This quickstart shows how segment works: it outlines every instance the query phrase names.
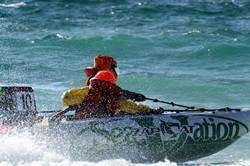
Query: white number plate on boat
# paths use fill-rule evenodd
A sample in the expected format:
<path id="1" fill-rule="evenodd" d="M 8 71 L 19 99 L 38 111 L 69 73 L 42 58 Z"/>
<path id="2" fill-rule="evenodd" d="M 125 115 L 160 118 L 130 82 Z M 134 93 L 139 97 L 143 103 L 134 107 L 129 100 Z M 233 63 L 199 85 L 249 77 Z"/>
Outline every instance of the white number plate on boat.
<path id="1" fill-rule="evenodd" d="M 34 95 L 32 92 L 17 92 L 15 93 L 16 101 L 16 107 L 17 111 L 36 111 L 36 105 Z"/>

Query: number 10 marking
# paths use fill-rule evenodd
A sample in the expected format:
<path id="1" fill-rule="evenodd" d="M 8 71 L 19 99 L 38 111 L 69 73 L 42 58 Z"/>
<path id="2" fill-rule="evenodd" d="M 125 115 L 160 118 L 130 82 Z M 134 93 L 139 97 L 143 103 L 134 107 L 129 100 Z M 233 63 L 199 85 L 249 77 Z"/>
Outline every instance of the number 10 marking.
<path id="1" fill-rule="evenodd" d="M 32 96 L 31 98 L 30 94 L 22 94 L 21 99 L 22 99 L 23 107 L 24 110 L 30 110 L 32 106 Z"/>

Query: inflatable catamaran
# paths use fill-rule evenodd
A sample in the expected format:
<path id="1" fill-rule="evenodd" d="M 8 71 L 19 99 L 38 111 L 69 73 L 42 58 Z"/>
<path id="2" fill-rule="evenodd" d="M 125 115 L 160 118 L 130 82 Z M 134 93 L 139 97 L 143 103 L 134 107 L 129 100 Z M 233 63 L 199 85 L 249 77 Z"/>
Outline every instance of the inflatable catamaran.
<path id="1" fill-rule="evenodd" d="M 250 131 L 250 110 L 244 109 L 232 109 L 228 108 L 220 109 L 184 110 L 165 110 L 162 114 L 142 115 L 126 115 L 110 117 L 89 118 L 82 120 L 74 120 L 74 109 L 70 109 L 60 112 L 65 117 L 59 119 L 55 118 L 58 112 L 56 112 L 50 116 L 40 114 L 36 107 L 35 99 L 32 87 L 1 87 L 0 100 L 0 122 L 1 128 L 6 127 L 5 133 L 15 127 L 17 132 L 27 126 L 38 138 L 45 139 L 55 146 L 50 148 L 61 152 L 64 148 L 65 154 L 75 159 L 93 161 L 98 161 L 106 159 L 117 159 L 121 158 L 129 160 L 133 162 L 144 162 L 148 163 L 162 161 L 167 158 L 172 161 L 181 162 L 192 160 L 207 156 L 217 152 L 225 148 Z M 48 118 L 48 123 L 43 123 L 45 118 Z"/>

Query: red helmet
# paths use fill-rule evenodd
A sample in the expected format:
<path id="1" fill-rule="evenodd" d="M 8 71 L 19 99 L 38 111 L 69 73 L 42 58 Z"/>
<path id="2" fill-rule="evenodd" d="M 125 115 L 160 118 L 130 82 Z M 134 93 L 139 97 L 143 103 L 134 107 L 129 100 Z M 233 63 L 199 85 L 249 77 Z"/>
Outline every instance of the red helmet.
<path id="1" fill-rule="evenodd" d="M 115 77 L 111 72 L 104 70 L 105 71 L 101 71 L 96 74 L 94 78 L 90 79 L 92 80 L 97 79 L 107 81 L 113 84 L 117 83 L 116 82 L 116 78 Z"/>
<path id="2" fill-rule="evenodd" d="M 112 58 L 114 57 L 108 56 L 97 55 L 94 60 L 94 68 L 96 68 L 100 70 L 107 70 L 112 69 L 112 68 L 117 66 L 117 62 Z"/>
<path id="3" fill-rule="evenodd" d="M 109 56 L 97 55 L 94 60 L 94 67 L 88 67 L 84 69 L 86 70 L 84 70 L 87 77 L 94 76 L 98 71 L 105 70 L 109 71 L 113 73 L 116 78 L 117 76 L 116 70 L 117 64 L 117 62 L 112 58 L 114 57 Z"/>

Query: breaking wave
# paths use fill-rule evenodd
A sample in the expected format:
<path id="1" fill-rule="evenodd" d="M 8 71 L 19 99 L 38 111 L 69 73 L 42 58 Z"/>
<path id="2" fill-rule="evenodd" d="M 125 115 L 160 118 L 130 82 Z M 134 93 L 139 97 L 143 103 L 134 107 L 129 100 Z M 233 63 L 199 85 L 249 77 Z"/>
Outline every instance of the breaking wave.
<path id="1" fill-rule="evenodd" d="M 8 4 L 0 3 L 0 7 L 13 8 L 19 8 L 25 6 L 26 6 L 28 5 L 24 2 L 20 2 L 18 3 L 14 3 Z"/>

